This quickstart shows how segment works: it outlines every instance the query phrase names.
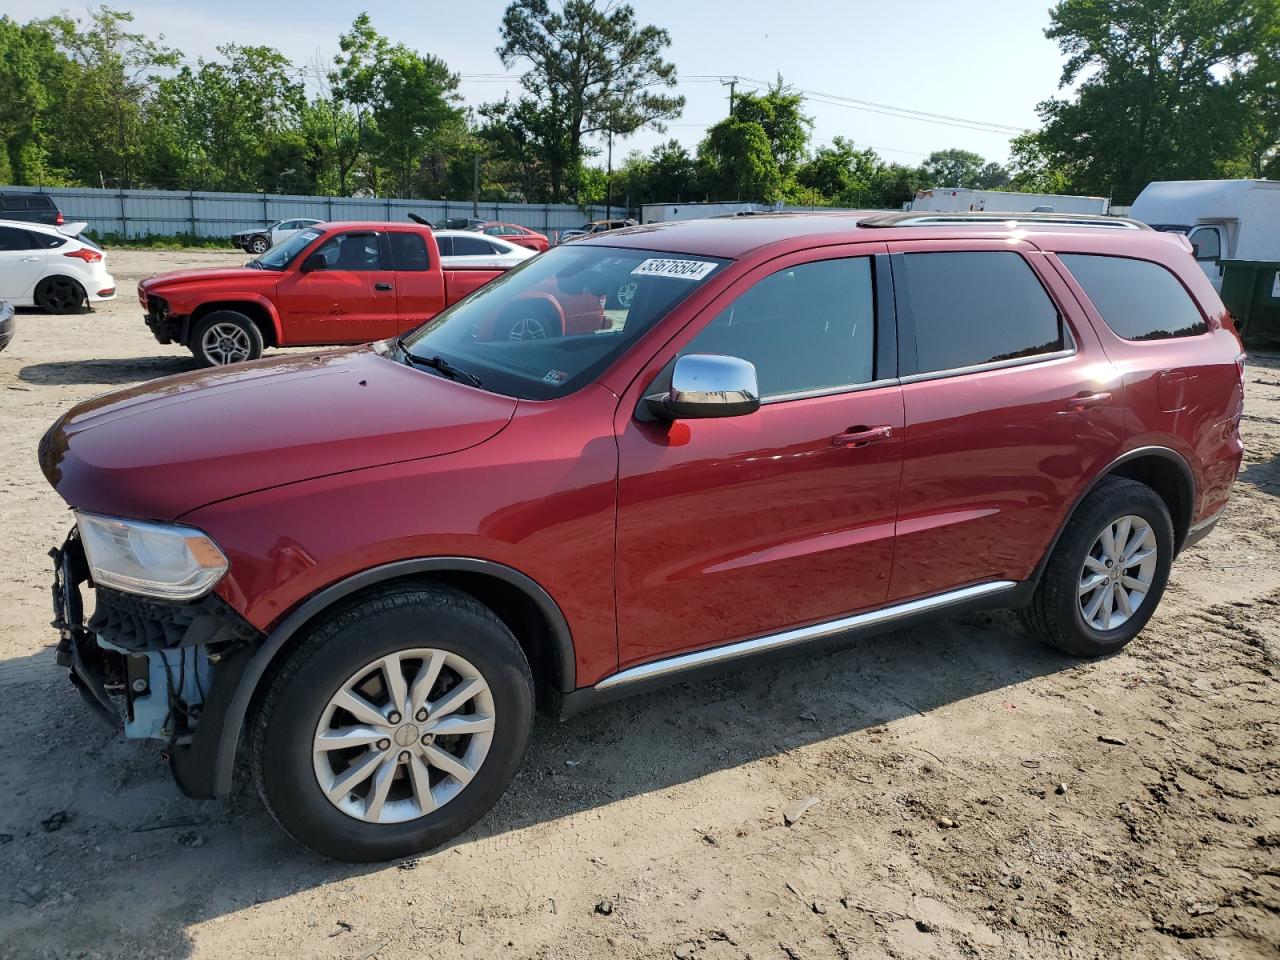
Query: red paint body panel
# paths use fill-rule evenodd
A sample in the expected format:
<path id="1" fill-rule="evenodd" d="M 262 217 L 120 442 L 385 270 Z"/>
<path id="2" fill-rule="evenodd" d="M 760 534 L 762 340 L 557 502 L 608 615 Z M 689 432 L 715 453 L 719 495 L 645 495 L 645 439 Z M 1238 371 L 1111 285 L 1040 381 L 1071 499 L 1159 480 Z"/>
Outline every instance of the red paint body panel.
<path id="1" fill-rule="evenodd" d="M 180 519 L 210 533 L 232 563 L 216 591 L 252 623 L 266 630 L 323 588 L 383 563 L 418 557 L 465 556 L 506 564 L 538 582 L 563 611 L 573 638 L 579 686 L 588 686 L 627 665 L 829 618 L 980 580 L 1029 578 L 1080 496 L 1116 458 L 1145 446 L 1163 447 L 1186 459 L 1195 480 L 1194 522 L 1207 518 L 1225 504 L 1242 457 L 1237 426 L 1242 407 L 1240 345 L 1219 300 L 1184 247 L 1157 232 L 1004 226 L 858 229 L 855 215 L 742 217 L 634 227 L 574 243 L 722 257 L 731 260 L 599 374 L 597 381 L 557 400 L 517 401 L 392 362 L 369 349 L 288 358 L 170 378 L 85 403 L 58 422 L 42 446 L 42 466 L 61 495 L 76 508 L 137 518 Z M 727 302 L 782 265 L 911 249 L 923 243 L 937 249 L 1014 249 L 1026 256 L 1072 331 L 1075 352 L 1053 359 L 900 383 L 895 376 L 862 389 L 778 401 L 740 418 L 662 423 L 636 418 L 637 407 L 661 370 Z M 1128 342 L 1111 333 L 1056 254 L 1074 251 L 1134 256 L 1162 263 L 1182 281 L 1206 314 L 1208 333 L 1176 340 Z M 399 329 L 426 318 L 470 284 L 439 273 L 395 280 Z M 176 304 L 223 285 L 274 284 L 280 276 L 239 270 L 153 282 Z M 854 448 L 831 443 L 841 433 L 881 425 L 891 431 L 884 441 Z M 567 327 L 598 330 L 602 311 L 594 300 Z M 1069 402 L 1082 393 L 1110 393 L 1107 401 L 1081 411 Z"/>
<path id="2" fill-rule="evenodd" d="M 499 269 L 443 270 L 431 229 L 410 223 L 344 222 L 319 226 L 320 234 L 281 271 L 247 268 L 179 270 L 146 278 L 138 284 L 138 298 L 145 311 L 150 295 L 164 298 L 171 318 L 187 317 L 213 306 L 252 303 L 266 311 L 273 328 L 267 339 L 279 346 L 314 346 L 364 343 L 407 333 L 505 271 Z M 419 234 L 423 239 L 429 256 L 429 269 L 420 271 L 357 271 L 334 269 L 303 272 L 300 264 L 335 235 L 351 231 Z"/>

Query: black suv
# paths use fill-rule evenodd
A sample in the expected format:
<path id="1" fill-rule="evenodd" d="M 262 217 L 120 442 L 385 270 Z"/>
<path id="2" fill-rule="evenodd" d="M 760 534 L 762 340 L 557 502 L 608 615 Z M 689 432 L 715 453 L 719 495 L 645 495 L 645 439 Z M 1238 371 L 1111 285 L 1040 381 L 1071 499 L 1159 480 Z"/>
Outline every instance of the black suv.
<path id="1" fill-rule="evenodd" d="M 51 195 L 43 193 L 0 192 L 0 219 L 41 223 L 53 225 L 60 225 L 64 223 L 64 217 Z"/>

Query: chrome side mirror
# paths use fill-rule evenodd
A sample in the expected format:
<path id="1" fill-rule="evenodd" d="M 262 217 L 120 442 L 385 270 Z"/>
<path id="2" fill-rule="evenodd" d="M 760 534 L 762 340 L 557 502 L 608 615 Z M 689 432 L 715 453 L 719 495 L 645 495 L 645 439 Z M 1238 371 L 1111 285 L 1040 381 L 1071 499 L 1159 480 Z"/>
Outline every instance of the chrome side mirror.
<path id="1" fill-rule="evenodd" d="M 692 354 L 678 358 L 673 369 L 669 392 L 645 398 L 650 412 L 662 419 L 732 417 L 754 413 L 760 406 L 758 381 L 754 364 L 732 356 Z"/>

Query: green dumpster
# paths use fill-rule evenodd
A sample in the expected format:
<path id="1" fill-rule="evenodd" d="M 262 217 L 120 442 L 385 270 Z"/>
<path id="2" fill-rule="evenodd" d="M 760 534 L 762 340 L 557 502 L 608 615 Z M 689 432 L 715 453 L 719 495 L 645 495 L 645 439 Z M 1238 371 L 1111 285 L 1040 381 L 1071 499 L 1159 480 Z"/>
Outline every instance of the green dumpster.
<path id="1" fill-rule="evenodd" d="M 1235 320 L 1238 328 L 1246 339 L 1252 342 L 1280 339 L 1280 261 L 1223 260 L 1222 300 Z"/>

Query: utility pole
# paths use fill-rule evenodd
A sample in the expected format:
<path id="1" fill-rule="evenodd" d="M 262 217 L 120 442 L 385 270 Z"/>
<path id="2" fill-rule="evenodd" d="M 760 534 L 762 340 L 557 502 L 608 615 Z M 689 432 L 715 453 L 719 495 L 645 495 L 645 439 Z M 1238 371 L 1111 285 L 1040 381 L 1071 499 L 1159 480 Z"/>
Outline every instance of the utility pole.
<path id="1" fill-rule="evenodd" d="M 721 80 L 721 85 L 729 87 L 729 116 L 732 117 L 734 112 L 736 86 L 739 79 L 736 75 L 727 80 Z"/>
<path id="2" fill-rule="evenodd" d="M 612 146 L 613 132 L 611 129 L 607 131 L 608 137 L 606 187 L 606 220 L 612 219 L 612 208 L 611 204 L 612 192 Z"/>
<path id="3" fill-rule="evenodd" d="M 472 216 L 478 219 L 478 208 L 480 188 L 480 157 L 477 151 L 473 156 L 473 205 Z"/>

